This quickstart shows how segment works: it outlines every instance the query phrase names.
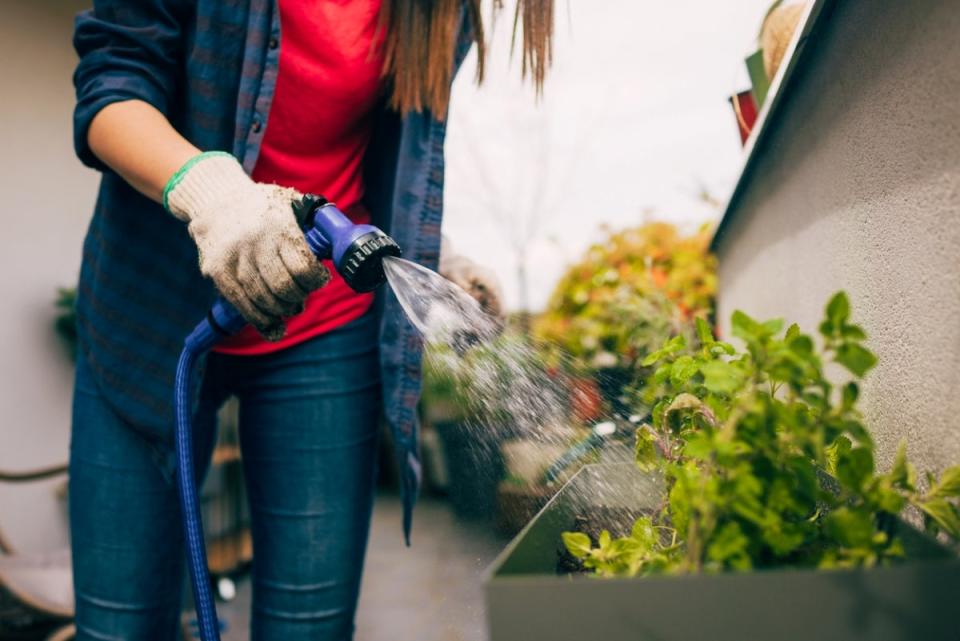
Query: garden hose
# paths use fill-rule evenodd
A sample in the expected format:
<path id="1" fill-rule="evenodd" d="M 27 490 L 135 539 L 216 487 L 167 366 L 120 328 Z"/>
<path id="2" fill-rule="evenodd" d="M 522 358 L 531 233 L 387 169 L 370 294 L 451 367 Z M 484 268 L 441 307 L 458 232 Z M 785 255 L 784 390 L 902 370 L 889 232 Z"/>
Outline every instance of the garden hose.
<path id="1" fill-rule="evenodd" d="M 229 302 L 220 296 L 207 315 L 186 338 L 178 363 L 174 382 L 175 442 L 177 457 L 177 478 L 190 576 L 201 639 L 205 641 L 220 641 L 220 630 L 208 570 L 192 450 L 193 372 L 197 360 L 225 337 L 233 335 L 245 327 L 247 322 Z M 386 280 L 382 260 L 388 256 L 399 256 L 401 252 L 395 241 L 377 227 L 352 223 L 334 204 L 319 196 L 307 195 L 294 206 L 305 220 L 307 244 L 318 259 L 332 259 L 335 268 L 349 286 L 357 292 L 372 291 Z"/>

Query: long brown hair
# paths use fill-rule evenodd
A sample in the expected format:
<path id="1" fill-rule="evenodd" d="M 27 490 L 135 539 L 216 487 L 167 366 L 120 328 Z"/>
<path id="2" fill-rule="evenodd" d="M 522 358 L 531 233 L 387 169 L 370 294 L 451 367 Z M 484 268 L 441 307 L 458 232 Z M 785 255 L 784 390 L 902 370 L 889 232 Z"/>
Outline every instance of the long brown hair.
<path id="1" fill-rule="evenodd" d="M 380 21 L 386 32 L 384 75 L 392 81 L 391 106 L 403 113 L 427 109 L 438 118 L 444 118 L 448 109 L 457 35 L 464 4 L 472 27 L 472 37 L 478 49 L 477 82 L 483 81 L 486 47 L 480 0 L 383 0 Z M 541 91 L 545 75 L 552 59 L 552 45 L 554 0 L 517 0 L 513 23 L 513 42 L 515 46 L 518 33 L 522 36 L 522 73 L 524 77 L 531 76 L 537 92 Z M 493 0 L 493 18 L 503 8 L 502 0 Z"/>

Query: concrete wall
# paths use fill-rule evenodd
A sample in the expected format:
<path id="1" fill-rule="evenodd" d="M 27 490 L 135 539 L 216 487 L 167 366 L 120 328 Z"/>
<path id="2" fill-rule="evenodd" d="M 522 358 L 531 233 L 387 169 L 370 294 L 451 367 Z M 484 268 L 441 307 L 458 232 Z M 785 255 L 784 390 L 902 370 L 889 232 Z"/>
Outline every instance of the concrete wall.
<path id="1" fill-rule="evenodd" d="M 0 28 L 0 149 L 0 218 L 3 224 L 0 246 L 0 296 L 4 307 L 0 319 L 0 382 L 0 468 L 16 470 L 66 461 L 68 447 L 72 368 L 52 329 L 55 288 L 76 283 L 82 239 L 92 208 L 98 175 L 82 167 L 73 155 L 71 137 L 72 88 L 71 76 L 75 62 L 71 41 L 73 15 L 87 2 L 67 0 L 16 0 L 4 3 Z M 21 549 L 52 548 L 66 543 L 64 504 L 55 493 L 57 481 L 23 485 L 0 484 L 0 527 L 15 546 Z"/>
<path id="2" fill-rule="evenodd" d="M 862 322 L 881 361 L 865 385 L 863 406 L 883 460 L 889 462 L 901 437 L 907 437 L 911 457 L 922 471 L 960 463 L 960 35 L 960 6 L 950 0 L 866 2 L 840 0 L 806 45 L 809 55 L 802 59 L 777 111 L 773 113 L 765 143 L 757 148 L 755 168 L 746 176 L 741 196 L 733 200 L 716 246 L 720 261 L 719 314 L 727 331 L 731 312 L 738 308 L 761 317 L 782 316 L 813 332 L 829 295 L 842 287 L 851 295 L 855 320 Z"/>

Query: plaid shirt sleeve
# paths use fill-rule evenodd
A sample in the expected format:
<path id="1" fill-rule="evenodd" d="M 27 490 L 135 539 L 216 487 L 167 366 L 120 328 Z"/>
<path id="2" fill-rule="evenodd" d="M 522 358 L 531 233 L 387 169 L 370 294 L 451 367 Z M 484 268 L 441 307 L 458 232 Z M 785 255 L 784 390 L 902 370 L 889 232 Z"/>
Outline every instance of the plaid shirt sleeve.
<path id="1" fill-rule="evenodd" d="M 191 9 L 185 0 L 95 0 L 94 8 L 80 13 L 75 22 L 74 45 L 80 60 L 73 79 L 78 100 L 74 112 L 74 145 L 78 156 L 85 165 L 101 170 L 106 168 L 93 154 L 87 143 L 87 134 L 91 121 L 100 110 L 111 103 L 134 99 L 144 100 L 165 114 L 181 81 L 184 25 Z"/>

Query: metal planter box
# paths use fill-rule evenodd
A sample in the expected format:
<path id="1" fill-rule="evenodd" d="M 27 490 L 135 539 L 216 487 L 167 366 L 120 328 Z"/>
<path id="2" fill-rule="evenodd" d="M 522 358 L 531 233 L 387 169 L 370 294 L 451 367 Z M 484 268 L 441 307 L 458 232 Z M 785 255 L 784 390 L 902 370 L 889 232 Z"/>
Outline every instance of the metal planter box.
<path id="1" fill-rule="evenodd" d="M 488 571 L 485 588 L 490 641 L 751 641 L 755 640 L 788 641 L 960 641 L 960 561 L 954 554 L 903 523 L 900 535 L 912 561 L 888 567 L 846 571 L 785 570 L 715 575 L 610 579 L 556 574 L 562 532 L 574 529 L 574 519 L 588 508 L 629 509 L 636 514 L 653 509 L 658 484 L 628 465 L 587 465 L 546 506 L 508 546 Z"/>

